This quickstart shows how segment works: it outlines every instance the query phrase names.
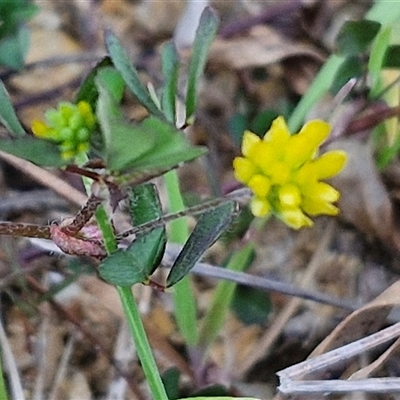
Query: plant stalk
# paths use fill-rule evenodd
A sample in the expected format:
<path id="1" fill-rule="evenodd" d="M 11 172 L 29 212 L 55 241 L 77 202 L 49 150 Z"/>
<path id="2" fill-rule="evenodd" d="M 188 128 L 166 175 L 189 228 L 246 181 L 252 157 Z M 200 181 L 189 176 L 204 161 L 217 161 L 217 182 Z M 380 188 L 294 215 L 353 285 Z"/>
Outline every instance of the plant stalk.
<path id="1" fill-rule="evenodd" d="M 153 398 L 159 400 L 169 400 L 163 384 L 142 322 L 137 304 L 134 298 L 130 287 L 126 286 L 116 286 L 123 308 L 125 316 L 127 322 L 145 375 Z M 101 204 L 95 213 L 98 225 L 102 233 L 106 250 L 109 255 L 117 250 L 117 242 L 111 225 L 107 213 Z M 118 264 L 114 267 L 118 268 Z"/>
<path id="2" fill-rule="evenodd" d="M 194 297 L 190 278 L 187 276 L 174 286 L 173 297 L 176 321 L 180 331 L 189 347 L 194 347 L 197 343 L 198 339 L 197 322 L 197 315 L 196 302 Z M 179 185 L 178 173 L 173 170 L 165 174 L 164 178 L 166 186 L 170 212 L 175 213 L 183 211 L 185 207 Z M 184 244 L 190 234 L 186 218 L 181 218 L 170 221 L 169 232 L 169 238 L 171 242 L 179 244 Z"/>

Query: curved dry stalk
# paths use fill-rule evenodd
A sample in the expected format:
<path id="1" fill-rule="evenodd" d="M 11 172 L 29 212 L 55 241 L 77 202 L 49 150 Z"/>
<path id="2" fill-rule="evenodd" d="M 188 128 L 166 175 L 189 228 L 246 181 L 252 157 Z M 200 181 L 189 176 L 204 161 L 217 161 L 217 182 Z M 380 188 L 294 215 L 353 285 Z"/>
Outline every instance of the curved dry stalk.
<path id="1" fill-rule="evenodd" d="M 18 370 L 17 365 L 15 358 L 13 354 L 3 326 L 0 319 L 0 345 L 2 353 L 2 358 L 3 364 L 5 368 L 8 373 L 9 378 L 10 390 L 12 394 L 12 398 L 15 399 L 24 400 L 25 398 L 24 392 Z"/>
<path id="2" fill-rule="evenodd" d="M 48 171 L 28 161 L 10 154 L 0 151 L 0 158 L 6 161 L 24 173 L 28 175 L 38 182 L 59 194 L 59 195 L 73 203 L 81 206 L 85 205 L 87 199 L 86 195 L 73 187 L 60 178 Z"/>

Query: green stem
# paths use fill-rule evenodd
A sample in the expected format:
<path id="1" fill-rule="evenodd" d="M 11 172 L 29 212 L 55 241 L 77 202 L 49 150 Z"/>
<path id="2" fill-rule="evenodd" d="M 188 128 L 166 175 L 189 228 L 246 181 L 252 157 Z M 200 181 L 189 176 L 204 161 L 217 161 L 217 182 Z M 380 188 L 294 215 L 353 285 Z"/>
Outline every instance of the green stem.
<path id="1" fill-rule="evenodd" d="M 136 302 L 134 298 L 130 287 L 125 287 L 117 286 L 116 288 L 120 297 L 127 322 L 131 332 L 137 351 L 138 356 L 141 362 L 142 367 L 152 394 L 152 399 L 169 400 L 163 384 L 148 341 Z"/>
<path id="2" fill-rule="evenodd" d="M 130 287 L 116 286 L 123 308 L 126 320 L 130 329 L 131 335 L 136 347 L 137 353 L 139 358 L 153 397 L 154 399 L 165 400 L 169 400 L 163 384 L 145 332 L 138 308 Z M 95 213 L 98 225 L 102 233 L 105 246 L 108 254 L 110 254 L 117 250 L 117 244 L 112 227 L 109 220 L 107 213 L 103 206 L 100 206 Z M 114 267 L 118 268 L 118 264 Z"/>
<path id="3" fill-rule="evenodd" d="M 334 79 L 337 72 L 344 61 L 344 56 L 332 54 L 317 74 L 312 83 L 293 111 L 288 121 L 289 128 L 292 132 L 296 132 L 302 124 L 306 116 L 314 105 L 318 102 L 329 89 Z"/>
<path id="4" fill-rule="evenodd" d="M 2 365 L 2 361 L 0 356 L 0 399 L 2 399 L 7 400 L 8 398 L 7 390 L 6 389 L 4 379 Z"/>
<path id="5" fill-rule="evenodd" d="M 218 282 L 218 284 L 213 296 L 211 305 L 205 317 L 200 330 L 199 341 L 200 346 L 204 352 L 203 357 L 204 357 L 208 347 L 214 340 L 225 322 L 225 318 L 233 298 L 236 287 L 236 283 L 225 281 Z M 242 248 L 234 253 L 231 257 L 226 268 L 229 270 L 241 272 L 249 265 L 253 255 L 255 246 L 253 242 L 249 242 Z"/>
<path id="6" fill-rule="evenodd" d="M 191 347 L 195 346 L 198 340 L 196 303 L 193 292 L 189 275 L 174 286 L 173 296 L 176 321 L 180 331 L 184 338 L 186 343 Z M 166 186 L 169 205 L 169 212 L 178 212 L 184 210 L 185 206 L 181 194 L 177 172 L 174 170 L 165 174 L 164 178 Z M 169 237 L 170 241 L 180 244 L 184 244 L 189 235 L 189 231 L 186 218 L 180 218 L 170 222 L 169 229 Z"/>

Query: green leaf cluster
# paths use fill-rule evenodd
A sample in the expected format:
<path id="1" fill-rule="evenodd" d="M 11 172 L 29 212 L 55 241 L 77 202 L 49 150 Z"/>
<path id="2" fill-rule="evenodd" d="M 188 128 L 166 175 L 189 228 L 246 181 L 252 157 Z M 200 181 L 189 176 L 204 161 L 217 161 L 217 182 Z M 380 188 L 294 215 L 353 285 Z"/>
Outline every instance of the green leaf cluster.
<path id="1" fill-rule="evenodd" d="M 109 172 L 120 174 L 133 171 L 137 174 L 152 175 L 166 172 L 184 162 L 190 161 L 204 154 L 205 148 L 192 146 L 182 132 L 175 127 L 176 119 L 176 102 L 178 94 L 180 59 L 173 43 L 167 42 L 162 51 L 162 70 L 164 77 L 164 84 L 160 89 L 159 97 L 143 83 L 138 72 L 121 43 L 112 32 L 108 31 L 105 36 L 105 43 L 109 55 L 95 66 L 83 82 L 75 101 L 87 101 L 96 112 L 98 121 L 97 132 L 92 135 L 92 155 L 103 158 Z M 4 86 L 0 84 L 0 121 L 9 131 L 14 139 L 0 138 L 0 149 L 43 166 L 62 166 L 71 160 L 63 160 L 56 145 L 44 140 L 27 136 L 16 115 Z M 193 50 L 193 56 L 189 66 L 188 83 L 186 97 L 187 122 L 193 119 L 196 103 L 196 97 L 199 79 L 205 65 L 207 52 L 217 28 L 218 20 L 214 12 L 207 7 L 201 19 Z M 34 8 L 21 9 L 24 0 L 0 2 L 0 9 L 8 19 L 1 28 L 0 32 L 17 32 L 16 28 L 21 21 L 32 15 Z M 149 116 L 142 121 L 128 121 L 122 113 L 121 103 L 126 86 L 149 112 Z"/>
<path id="2" fill-rule="evenodd" d="M 358 21 L 347 21 L 341 29 L 336 39 L 336 45 L 338 53 L 344 57 L 344 61 L 335 74 L 335 78 L 331 89 L 336 92 L 351 78 L 358 78 L 368 73 L 371 79 L 371 96 L 376 95 L 380 89 L 379 76 L 383 69 L 400 69 L 400 46 L 396 44 L 390 44 L 390 40 L 392 28 L 389 24 L 386 25 L 374 20 L 365 19 Z"/>
<path id="3" fill-rule="evenodd" d="M 147 283 L 155 269 L 160 265 L 165 249 L 167 238 L 165 225 L 141 232 L 126 249 L 119 249 L 103 260 L 99 267 L 100 276 L 109 283 L 122 286 L 131 286 L 137 283 Z M 219 237 L 230 225 L 236 213 L 236 203 L 229 201 L 219 205 L 213 209 L 205 212 L 201 215 L 194 229 L 174 263 L 167 278 L 167 287 L 173 286 L 188 274 L 203 254 Z M 162 217 L 162 209 L 156 187 L 152 184 L 146 183 L 134 187 L 129 193 L 130 214 L 133 226 L 138 226 L 153 221 L 158 222 Z"/>

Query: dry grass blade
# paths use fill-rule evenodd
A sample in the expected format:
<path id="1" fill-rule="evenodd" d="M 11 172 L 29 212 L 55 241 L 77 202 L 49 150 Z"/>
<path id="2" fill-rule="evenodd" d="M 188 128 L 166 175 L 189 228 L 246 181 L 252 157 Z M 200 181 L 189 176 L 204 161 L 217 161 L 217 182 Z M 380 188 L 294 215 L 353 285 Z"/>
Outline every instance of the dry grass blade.
<path id="1" fill-rule="evenodd" d="M 20 376 L 18 370 L 16 361 L 14 357 L 8 340 L 1 321 L 0 322 L 0 345 L 2 353 L 2 360 L 4 368 L 8 373 L 9 378 L 10 390 L 13 399 L 24 400 L 25 398 L 24 391 L 22 387 Z"/>
<path id="2" fill-rule="evenodd" d="M 366 392 L 395 392 L 400 391 L 400 378 L 378 378 L 364 379 L 375 371 L 398 349 L 399 339 L 393 344 L 377 359 L 367 366 L 352 374 L 348 380 L 316 380 L 323 376 L 324 378 L 345 369 L 348 364 L 354 357 L 365 353 L 369 350 L 400 336 L 400 323 L 399 323 L 368 336 L 364 336 L 377 330 L 383 323 L 393 307 L 400 304 L 400 281 L 397 281 L 375 299 L 350 315 L 335 328 L 332 332 L 313 352 L 310 359 L 279 372 L 281 383 L 280 390 L 284 393 L 349 392 L 361 391 Z"/>
<path id="3" fill-rule="evenodd" d="M 382 378 L 355 380 L 350 382 L 343 380 L 309 380 L 305 381 L 302 379 L 311 378 L 317 376 L 324 371 L 332 370 L 347 363 L 351 359 L 395 338 L 400 336 L 400 322 L 390 327 L 324 354 L 295 365 L 279 372 L 281 383 L 279 390 L 284 393 L 347 392 L 361 391 L 368 392 L 395 392 L 400 391 L 400 378 Z"/>
<path id="4" fill-rule="evenodd" d="M 56 400 L 58 397 L 58 391 L 62 383 L 65 379 L 67 374 L 68 366 L 72 356 L 76 341 L 76 335 L 73 333 L 66 343 L 62 356 L 59 363 L 51 389 L 49 393 L 48 400 Z"/>

